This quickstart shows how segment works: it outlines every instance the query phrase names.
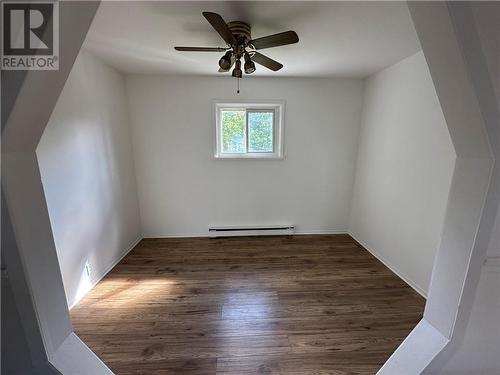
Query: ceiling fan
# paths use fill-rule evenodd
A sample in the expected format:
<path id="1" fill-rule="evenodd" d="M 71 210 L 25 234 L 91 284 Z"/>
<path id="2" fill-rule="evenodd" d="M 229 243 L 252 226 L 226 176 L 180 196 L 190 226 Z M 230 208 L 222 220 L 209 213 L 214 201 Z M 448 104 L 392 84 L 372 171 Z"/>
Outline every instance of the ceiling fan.
<path id="1" fill-rule="evenodd" d="M 232 76 L 238 78 L 242 78 L 241 59 L 244 58 L 244 70 L 246 74 L 251 74 L 256 70 L 254 62 L 259 64 L 273 71 L 278 71 L 284 66 L 276 61 L 256 51 L 257 50 L 291 44 L 299 42 L 299 39 L 295 31 L 288 31 L 255 39 L 251 38 L 251 28 L 248 23 L 240 21 L 234 21 L 227 23 L 224 20 L 219 14 L 211 12 L 203 12 L 202 14 L 227 44 L 227 47 L 174 47 L 178 51 L 215 52 L 226 52 L 219 60 L 219 72 L 227 72 L 234 66 Z"/>

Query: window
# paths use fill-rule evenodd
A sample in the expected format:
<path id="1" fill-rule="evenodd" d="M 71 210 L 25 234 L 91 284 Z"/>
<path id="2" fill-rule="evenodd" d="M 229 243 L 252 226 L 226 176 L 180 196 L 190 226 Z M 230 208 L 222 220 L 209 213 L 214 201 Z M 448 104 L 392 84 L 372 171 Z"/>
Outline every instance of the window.
<path id="1" fill-rule="evenodd" d="M 282 120 L 283 102 L 251 103 L 239 103 L 216 102 L 215 107 L 216 142 L 215 158 L 267 158 L 274 159 L 283 157 L 282 148 Z"/>

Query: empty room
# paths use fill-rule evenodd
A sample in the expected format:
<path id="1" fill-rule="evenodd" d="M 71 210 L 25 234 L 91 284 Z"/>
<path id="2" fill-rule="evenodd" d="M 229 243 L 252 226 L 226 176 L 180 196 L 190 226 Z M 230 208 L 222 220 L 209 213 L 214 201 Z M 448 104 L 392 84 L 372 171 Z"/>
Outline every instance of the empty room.
<path id="1" fill-rule="evenodd" d="M 19 153 L 6 159 L 6 187 L 1 196 L 11 215 L 2 213 L 4 243 L 16 243 L 20 256 L 2 252 L 2 263 L 26 270 L 26 282 L 2 275 L 2 305 L 15 301 L 4 313 L 14 318 L 7 326 L 2 319 L 2 347 L 13 336 L 11 352 L 2 355 L 2 370 L 9 374 L 45 374 L 34 359 L 38 342 L 41 355 L 62 374 L 193 374 L 369 375 L 458 374 L 465 361 L 485 371 L 462 373 L 494 375 L 494 350 L 470 359 L 470 349 L 481 331 L 473 323 L 490 315 L 476 306 L 490 294 L 493 276 L 481 276 L 481 269 L 496 262 L 478 261 L 475 285 L 481 286 L 475 300 L 466 294 L 476 239 L 489 235 L 478 230 L 492 174 L 488 121 L 498 115 L 486 99 L 488 85 L 482 85 L 484 96 L 477 94 L 474 73 L 484 66 L 473 62 L 473 44 L 483 41 L 485 71 L 493 72 L 487 54 L 496 7 L 393 2 L 235 1 L 108 1 L 58 4 L 60 69 L 67 72 L 50 107 L 47 93 L 47 120 L 35 143 L 35 181 L 40 181 L 40 206 L 47 219 L 44 238 L 55 249 L 52 263 L 38 251 L 38 268 L 27 259 L 16 212 L 29 205 L 28 199 L 15 198 L 18 191 L 35 196 L 30 178 L 7 172 Z M 482 257 L 499 259 L 488 237 Z M 459 91 L 478 98 L 457 104 Z M 78 14 L 83 26 L 69 22 L 72 11 Z M 477 121 L 476 133 L 459 123 Z M 459 309 L 470 301 L 470 312 L 465 319 Z M 470 18 L 477 40 L 464 28 Z M 17 120 L 15 104 L 8 121 Z M 48 285 L 51 277 L 58 286 L 57 292 Z M 38 286 L 47 296 L 37 298 Z M 454 344 L 455 337 L 469 344 Z"/>

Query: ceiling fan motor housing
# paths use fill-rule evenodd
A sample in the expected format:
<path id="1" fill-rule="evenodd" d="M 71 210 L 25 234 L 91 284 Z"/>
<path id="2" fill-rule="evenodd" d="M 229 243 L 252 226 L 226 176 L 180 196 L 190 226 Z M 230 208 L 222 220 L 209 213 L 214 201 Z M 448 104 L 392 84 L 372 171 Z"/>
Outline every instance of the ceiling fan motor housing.
<path id="1" fill-rule="evenodd" d="M 239 45 L 243 44 L 245 48 L 246 47 L 251 39 L 251 28 L 249 24 L 245 22 L 239 21 L 232 21 L 227 24 L 227 25 L 231 32 L 235 37 L 238 42 Z"/>

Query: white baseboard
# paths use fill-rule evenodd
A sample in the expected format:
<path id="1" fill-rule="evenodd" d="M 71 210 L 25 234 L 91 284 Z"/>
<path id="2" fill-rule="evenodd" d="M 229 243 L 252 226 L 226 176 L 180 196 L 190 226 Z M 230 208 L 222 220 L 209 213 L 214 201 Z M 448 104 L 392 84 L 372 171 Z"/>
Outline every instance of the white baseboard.
<path id="1" fill-rule="evenodd" d="M 405 275 L 396 267 L 390 262 L 378 253 L 378 252 L 371 248 L 365 243 L 354 235 L 349 232 L 347 233 L 353 238 L 360 244 L 369 252 L 387 267 L 407 284 L 424 298 L 427 299 L 427 294 L 424 289 L 412 280 Z"/>
<path id="2" fill-rule="evenodd" d="M 209 237 L 208 231 L 207 233 L 197 233 L 165 234 L 143 234 L 143 238 L 147 239 L 162 238 L 190 238 L 205 237 Z M 297 231 L 292 235 L 319 235 L 340 234 L 348 234 L 348 230 L 312 230 L 310 231 Z"/>
<path id="3" fill-rule="evenodd" d="M 164 238 L 168 239 L 169 238 L 192 238 L 205 237 L 209 237 L 208 233 L 183 233 L 181 234 L 145 234 L 144 233 L 143 238 L 147 239 L 151 239 L 160 238 L 158 239 Z"/>
<path id="4" fill-rule="evenodd" d="M 122 253 L 120 253 L 118 257 L 106 268 L 104 272 L 93 280 L 90 285 L 87 291 L 75 297 L 75 298 L 69 305 L 69 310 L 71 310 L 76 304 L 82 300 L 85 295 L 89 292 L 109 273 L 131 250 L 143 239 L 143 235 L 139 235 Z"/>
<path id="5" fill-rule="evenodd" d="M 348 234 L 347 230 L 313 230 L 309 231 L 296 231 L 295 234 L 298 235 L 324 235 L 343 234 Z"/>

